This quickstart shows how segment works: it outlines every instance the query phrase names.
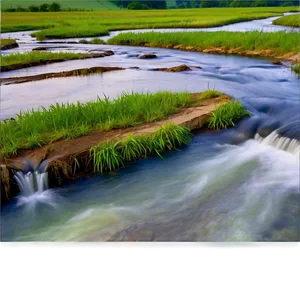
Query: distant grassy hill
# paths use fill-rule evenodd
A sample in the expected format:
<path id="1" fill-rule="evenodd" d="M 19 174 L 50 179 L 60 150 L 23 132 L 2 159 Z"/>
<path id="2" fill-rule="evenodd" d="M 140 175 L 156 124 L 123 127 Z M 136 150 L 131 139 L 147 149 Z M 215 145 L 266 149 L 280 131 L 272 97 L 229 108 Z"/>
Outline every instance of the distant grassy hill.
<path id="1" fill-rule="evenodd" d="M 118 8 L 116 5 L 109 0 L 1 0 L 1 9 L 4 10 L 4 9 L 20 7 L 25 8 L 29 7 L 30 5 L 34 5 L 38 6 L 44 3 L 49 3 L 56 2 L 60 4 L 62 8 L 62 9 L 66 9 L 70 8 L 75 9 L 75 8 L 82 9 L 93 9 L 97 10 L 104 9 L 114 9 Z"/>

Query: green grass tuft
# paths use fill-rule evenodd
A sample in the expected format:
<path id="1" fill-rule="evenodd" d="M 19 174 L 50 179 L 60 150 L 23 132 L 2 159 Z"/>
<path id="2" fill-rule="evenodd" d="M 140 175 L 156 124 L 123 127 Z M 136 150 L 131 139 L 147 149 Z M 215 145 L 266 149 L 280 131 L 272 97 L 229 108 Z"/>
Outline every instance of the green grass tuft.
<path id="1" fill-rule="evenodd" d="M 148 149 L 148 139 L 142 136 L 138 137 L 134 137 L 134 133 L 130 133 L 124 140 L 123 138 L 120 149 L 120 152 L 123 159 L 128 162 L 130 161 L 134 161 L 140 158 L 146 157 L 147 153 L 149 152 Z"/>
<path id="2" fill-rule="evenodd" d="M 202 92 L 198 99 L 198 100 L 203 101 L 207 99 L 211 99 L 216 98 L 222 96 L 222 93 L 218 91 L 214 90 L 209 90 Z"/>
<path id="3" fill-rule="evenodd" d="M 300 74 L 300 63 L 296 63 L 298 64 L 294 64 L 292 67 L 292 69 L 296 74 Z"/>
<path id="4" fill-rule="evenodd" d="M 232 102 L 224 104 L 218 107 L 211 115 L 211 116 L 208 121 L 208 128 L 216 130 L 217 129 L 228 129 L 226 128 L 231 127 L 235 126 L 236 121 L 246 116 L 251 116 L 250 112 L 246 110 L 243 106 L 239 101 L 234 101 L 236 102 Z"/>
<path id="5" fill-rule="evenodd" d="M 96 38 L 94 38 L 88 43 L 93 44 L 105 44 L 105 43 L 102 39 Z"/>
<path id="6" fill-rule="evenodd" d="M 90 153 L 94 168 L 95 173 L 102 173 L 106 171 L 112 171 L 120 167 L 124 166 L 126 162 L 134 161 L 138 159 L 145 158 L 146 156 L 156 154 L 162 157 L 162 153 L 167 150 L 175 149 L 183 145 L 190 144 L 192 140 L 190 131 L 188 128 L 171 123 L 167 123 L 162 126 L 153 133 L 147 135 L 135 136 L 132 134 L 128 135 L 125 139 L 116 141 L 107 141 L 91 148 Z"/>
<path id="7" fill-rule="evenodd" d="M 112 171 L 120 167 L 120 166 L 124 166 L 124 159 L 121 155 L 118 149 L 120 142 L 112 143 L 109 141 L 91 148 L 90 153 L 93 159 L 94 172 L 98 172 L 102 173 L 105 171 Z"/>

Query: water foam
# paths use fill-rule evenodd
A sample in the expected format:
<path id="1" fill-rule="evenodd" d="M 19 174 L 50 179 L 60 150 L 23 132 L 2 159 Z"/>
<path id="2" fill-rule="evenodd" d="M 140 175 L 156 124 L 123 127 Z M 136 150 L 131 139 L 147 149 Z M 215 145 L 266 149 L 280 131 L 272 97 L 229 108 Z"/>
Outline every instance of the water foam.
<path id="1" fill-rule="evenodd" d="M 299 157 L 300 153 L 300 143 L 298 140 L 285 137 L 282 136 L 277 133 L 277 131 L 274 131 L 266 137 L 264 138 L 262 137 L 258 134 L 255 135 L 254 139 L 262 144 L 267 145 L 269 145 L 276 148 L 277 149 L 285 151 Z"/>
<path id="2" fill-rule="evenodd" d="M 48 174 L 49 173 L 37 170 L 33 170 L 26 173 L 22 172 L 17 172 L 14 177 L 18 185 L 21 192 L 17 199 L 17 206 L 26 205 L 30 207 L 35 207 L 36 203 L 41 203 L 56 207 L 55 200 L 58 196 L 55 196 L 53 191 L 49 189 L 48 178 Z"/>

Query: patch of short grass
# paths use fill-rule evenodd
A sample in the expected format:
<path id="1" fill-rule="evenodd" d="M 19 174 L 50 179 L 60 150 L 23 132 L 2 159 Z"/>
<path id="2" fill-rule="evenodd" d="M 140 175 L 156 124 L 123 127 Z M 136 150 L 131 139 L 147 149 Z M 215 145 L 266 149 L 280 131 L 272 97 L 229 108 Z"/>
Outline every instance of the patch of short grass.
<path id="1" fill-rule="evenodd" d="M 219 129 L 226 129 L 229 127 L 233 127 L 238 120 L 242 118 L 247 116 L 251 116 L 250 112 L 246 110 L 242 104 L 238 101 L 233 101 L 235 102 L 231 102 L 224 104 L 223 104 L 216 109 L 211 115 L 208 121 L 208 128 L 216 130 Z"/>
<path id="2" fill-rule="evenodd" d="M 94 38 L 88 43 L 93 44 L 104 44 L 105 43 L 102 39 L 96 38 Z"/>
<path id="3" fill-rule="evenodd" d="M 202 92 L 199 97 L 198 100 L 201 102 L 207 99 L 211 99 L 219 97 L 223 95 L 221 92 L 214 90 L 210 90 L 209 88 L 209 90 Z"/>
<path id="4" fill-rule="evenodd" d="M 291 15 L 282 17 L 277 19 L 273 21 L 273 24 L 278 25 L 294 27 L 300 27 L 300 15 L 298 14 L 294 14 L 296 15 Z"/>
<path id="5" fill-rule="evenodd" d="M 53 28 L 47 29 L 33 33 L 30 35 L 37 38 L 37 39 L 42 41 L 42 40 L 54 38 L 60 39 L 72 37 L 73 38 L 86 37 L 101 36 L 108 35 L 109 33 L 108 29 L 104 27 L 89 25 L 91 24 L 83 24 L 80 26 L 60 26 Z"/>
<path id="6" fill-rule="evenodd" d="M 16 44 L 16 40 L 12 39 L 0 39 L 0 43 L 1 47 L 3 46 L 12 45 Z"/>

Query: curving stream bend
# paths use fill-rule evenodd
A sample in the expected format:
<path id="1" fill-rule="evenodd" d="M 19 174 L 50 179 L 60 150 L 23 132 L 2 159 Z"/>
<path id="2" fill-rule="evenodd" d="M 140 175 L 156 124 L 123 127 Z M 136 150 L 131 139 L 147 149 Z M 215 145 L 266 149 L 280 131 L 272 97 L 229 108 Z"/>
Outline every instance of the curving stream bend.
<path id="1" fill-rule="evenodd" d="M 103 50 L 113 50 L 116 54 L 109 57 L 59 63 L 2 73 L 1 77 L 23 76 L 95 66 L 139 67 L 138 71 L 131 69 L 83 77 L 60 78 L 10 85 L 1 87 L 1 119 L 10 117 L 22 110 L 47 106 L 55 102 L 89 101 L 104 94 L 111 97 L 127 91 L 153 92 L 163 90 L 199 92 L 208 88 L 213 88 L 229 94 L 242 101 L 254 115 L 248 120 L 243 121 L 234 129 L 219 132 L 195 134 L 192 145 L 165 155 L 164 160 L 154 157 L 136 162 L 114 173 L 101 176 L 89 176 L 59 189 L 52 189 L 32 195 L 24 201 L 22 194 L 2 209 L 2 239 L 7 241 L 14 240 L 62 240 L 96 241 L 109 240 L 201 241 L 299 241 L 299 126 L 299 80 L 286 66 L 275 66 L 267 59 L 207 54 L 164 49 L 122 46 L 65 44 L 52 41 L 43 45 L 54 51 L 65 51 L 88 52 Z M 245 31 L 250 30 L 282 30 L 287 28 L 269 24 L 274 18 L 221 26 L 219 30 Z M 3 52 L 28 51 L 37 46 L 36 41 L 24 33 L 10 33 L 11 37 L 22 38 L 23 44 L 17 49 L 8 50 Z M 153 68 L 170 67 L 182 64 L 202 67 L 188 72 L 170 74 L 152 71 Z M 156 53 L 158 58 L 154 60 L 139 60 L 138 56 L 146 53 Z"/>

